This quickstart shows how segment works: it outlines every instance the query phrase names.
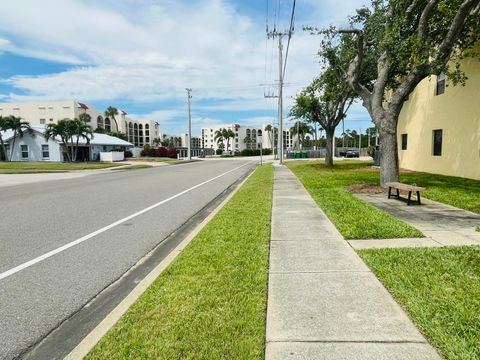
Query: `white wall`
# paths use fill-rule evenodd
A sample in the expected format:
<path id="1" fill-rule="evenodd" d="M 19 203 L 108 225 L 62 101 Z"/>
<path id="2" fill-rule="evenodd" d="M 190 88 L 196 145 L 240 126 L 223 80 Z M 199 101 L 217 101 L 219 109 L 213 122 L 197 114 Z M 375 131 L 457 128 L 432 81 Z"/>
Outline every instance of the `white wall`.
<path id="1" fill-rule="evenodd" d="M 124 159 L 124 152 L 113 151 L 111 152 L 101 152 L 100 155 L 100 161 L 104 162 L 108 162 L 123 161 Z"/>
<path id="2" fill-rule="evenodd" d="M 15 142 L 13 153 L 12 161 L 63 161 L 63 159 L 60 150 L 60 145 L 55 141 L 51 139 L 47 142 L 43 136 L 43 135 L 34 132 L 34 136 L 28 134 L 24 134 L 23 138 L 17 138 Z M 42 158 L 42 145 L 47 144 L 49 145 L 49 158 Z M 22 158 L 21 145 L 28 145 L 28 158 Z M 10 144 L 10 150 L 7 156 L 10 156 L 11 147 L 14 140 L 11 140 L 7 143 Z"/>

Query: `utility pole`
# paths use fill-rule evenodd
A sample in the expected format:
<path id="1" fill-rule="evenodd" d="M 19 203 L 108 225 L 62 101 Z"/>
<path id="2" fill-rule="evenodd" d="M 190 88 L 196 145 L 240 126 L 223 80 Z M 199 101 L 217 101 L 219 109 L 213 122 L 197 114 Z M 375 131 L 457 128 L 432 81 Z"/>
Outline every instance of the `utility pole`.
<path id="1" fill-rule="evenodd" d="M 190 88 L 186 88 L 187 93 L 188 107 L 188 139 L 187 146 L 188 156 L 188 160 L 191 160 L 191 104 L 192 94 L 191 96 L 192 89 Z"/>
<path id="2" fill-rule="evenodd" d="M 274 38 L 278 37 L 279 63 L 278 103 L 278 147 L 279 163 L 282 164 L 283 162 L 283 55 L 282 53 L 283 49 L 282 38 L 285 36 L 292 36 L 292 31 L 283 32 L 279 32 L 275 30 L 273 31 L 267 32 L 267 38 Z"/>
<path id="3" fill-rule="evenodd" d="M 360 158 L 361 149 L 361 145 L 362 147 L 361 142 L 361 133 L 362 129 L 360 127 L 359 134 L 359 156 Z"/>
<path id="4" fill-rule="evenodd" d="M 275 143 L 275 121 L 276 120 L 272 119 L 272 131 L 271 129 L 272 135 L 271 143 L 274 159 L 276 159 Z M 272 93 L 266 94 L 264 92 L 264 98 L 278 98 L 278 96 L 277 96 Z"/>

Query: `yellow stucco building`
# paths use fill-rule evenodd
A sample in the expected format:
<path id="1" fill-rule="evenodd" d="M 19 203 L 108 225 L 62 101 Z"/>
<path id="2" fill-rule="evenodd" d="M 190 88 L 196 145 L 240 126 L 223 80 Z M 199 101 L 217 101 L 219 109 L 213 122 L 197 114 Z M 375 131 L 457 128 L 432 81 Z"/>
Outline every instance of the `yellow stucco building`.
<path id="1" fill-rule="evenodd" d="M 405 103 L 401 112 L 398 125 L 398 139 L 400 168 L 454 176 L 471 178 L 480 180 L 480 59 L 467 59 L 462 64 L 462 68 L 468 77 L 466 86 L 458 86 L 448 85 L 448 80 L 442 75 L 424 79 L 417 87 Z"/>

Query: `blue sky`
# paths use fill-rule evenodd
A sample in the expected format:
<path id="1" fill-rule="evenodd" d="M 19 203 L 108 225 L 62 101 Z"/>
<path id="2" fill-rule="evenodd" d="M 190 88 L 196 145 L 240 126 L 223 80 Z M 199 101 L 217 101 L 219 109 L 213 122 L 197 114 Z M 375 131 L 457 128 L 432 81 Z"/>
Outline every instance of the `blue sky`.
<path id="1" fill-rule="evenodd" d="M 3 0 L 0 15 L 0 101 L 16 101 L 74 99 L 95 105 L 100 110 L 112 105 L 124 110 L 133 117 L 143 117 L 159 121 L 162 133 L 185 133 L 187 113 L 185 87 L 193 88 L 192 111 L 194 133 L 198 134 L 201 126 L 237 123 L 257 125 L 269 122 L 276 116 L 276 100 L 263 98 L 264 92 L 273 91 L 274 87 L 261 84 L 274 84 L 278 77 L 276 43 L 265 38 L 265 22 L 268 7 L 268 23 L 282 30 L 289 27 L 292 0 L 201 0 L 197 1 L 173 0 Z M 303 24 L 322 27 L 344 22 L 347 15 L 363 4 L 364 0 L 298 0 L 295 19 L 296 31 L 291 40 L 285 82 L 285 114 L 290 109 L 291 99 L 319 73 L 320 69 L 316 55 L 320 39 L 301 31 Z M 360 104 L 354 104 L 345 122 L 345 128 L 357 129 L 371 126 L 369 116 Z"/>

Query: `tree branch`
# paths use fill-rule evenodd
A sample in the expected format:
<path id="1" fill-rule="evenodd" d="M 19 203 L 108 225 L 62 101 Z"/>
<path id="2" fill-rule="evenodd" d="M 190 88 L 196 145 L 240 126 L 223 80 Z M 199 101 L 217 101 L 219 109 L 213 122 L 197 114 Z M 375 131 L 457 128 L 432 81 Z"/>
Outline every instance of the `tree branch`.
<path id="1" fill-rule="evenodd" d="M 426 39 L 425 38 L 427 31 L 428 21 L 430 18 L 434 9 L 438 4 L 440 0 L 430 0 L 425 7 L 422 12 L 419 23 L 418 28 L 418 37 L 421 43 L 422 42 Z"/>
<path id="2" fill-rule="evenodd" d="M 446 64 L 450 57 L 456 39 L 463 28 L 466 18 L 472 10 L 477 11 L 476 7 L 480 5 L 480 0 L 465 0 L 460 7 L 456 15 L 444 40 L 440 45 L 438 54 L 436 58 L 436 62 L 440 64 Z"/>
<path id="3" fill-rule="evenodd" d="M 364 86 L 359 83 L 359 78 L 360 70 L 364 55 L 364 39 L 363 32 L 358 29 L 340 29 L 338 33 L 349 34 L 353 34 L 357 35 L 357 54 L 353 60 L 350 63 L 347 73 L 347 82 L 352 89 L 361 97 L 367 109 L 371 110 L 371 99 L 372 93 Z"/>

